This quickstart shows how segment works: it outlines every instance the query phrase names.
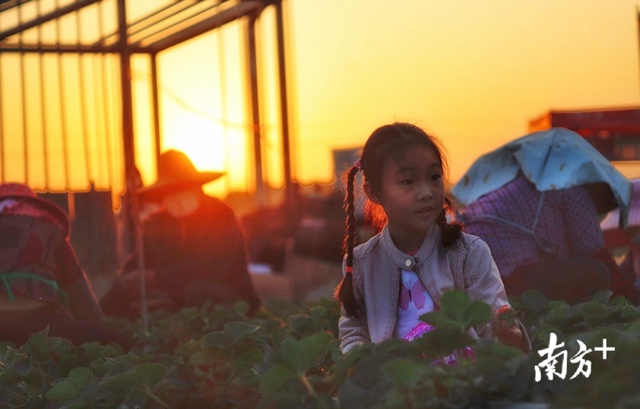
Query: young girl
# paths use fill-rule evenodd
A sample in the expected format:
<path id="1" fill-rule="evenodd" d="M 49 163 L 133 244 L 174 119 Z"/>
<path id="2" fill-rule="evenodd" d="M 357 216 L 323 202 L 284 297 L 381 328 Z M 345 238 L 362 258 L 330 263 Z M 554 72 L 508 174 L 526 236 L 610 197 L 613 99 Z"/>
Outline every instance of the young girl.
<path id="1" fill-rule="evenodd" d="M 437 140 L 418 127 L 407 123 L 395 123 L 380 127 L 371 134 L 364 146 L 360 159 L 348 173 L 345 206 L 347 213 L 347 231 L 345 239 L 344 277 L 335 293 L 342 307 L 339 329 L 342 351 L 346 353 L 357 345 L 368 342 L 376 343 L 392 338 L 405 338 L 421 323 L 419 316 L 438 308 L 443 292 L 452 289 L 463 290 L 473 300 L 482 300 L 494 308 L 490 324 L 473 329 L 471 336 L 493 338 L 528 352 L 530 343 L 524 327 L 518 322 L 512 327 L 498 316 L 497 309 L 509 304 L 500 276 L 487 245 L 477 237 L 463 233 L 459 224 L 448 224 L 445 215 L 450 202 L 445 198 L 444 175 L 446 163 Z M 354 177 L 361 170 L 364 176 L 364 191 L 368 200 L 367 213 L 382 231 L 363 244 L 355 247 Z"/>

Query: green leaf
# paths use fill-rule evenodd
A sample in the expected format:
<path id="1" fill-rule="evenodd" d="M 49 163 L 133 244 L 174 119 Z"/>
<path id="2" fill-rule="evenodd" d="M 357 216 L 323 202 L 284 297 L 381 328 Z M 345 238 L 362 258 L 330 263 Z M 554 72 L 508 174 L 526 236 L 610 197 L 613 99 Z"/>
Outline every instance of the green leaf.
<path id="1" fill-rule="evenodd" d="M 159 363 L 148 363 L 139 365 L 134 368 L 134 372 L 139 376 L 143 384 L 148 387 L 152 387 L 159 383 L 163 378 L 166 373 L 167 369 L 165 366 Z"/>
<path id="2" fill-rule="evenodd" d="M 46 394 L 47 399 L 55 401 L 67 401 L 79 396 L 81 390 L 72 380 L 65 379 L 53 385 Z"/>
<path id="3" fill-rule="evenodd" d="M 41 331 L 31 335 L 27 341 L 24 346 L 28 349 L 32 348 L 36 348 L 36 350 L 40 350 L 45 340 L 48 337 L 49 327 L 48 325 L 46 328 Z"/>
<path id="4" fill-rule="evenodd" d="M 120 390 L 126 390 L 134 388 L 143 386 L 140 376 L 133 370 L 132 370 L 103 379 L 99 384 L 100 387 L 113 388 Z"/>
<path id="5" fill-rule="evenodd" d="M 326 354 L 328 346 L 331 340 L 331 336 L 327 333 L 323 332 L 319 332 L 308 336 L 299 341 L 290 336 L 286 337 L 282 342 L 281 353 L 285 360 L 295 371 L 298 375 L 303 375 L 310 369 L 320 363 Z"/>
<path id="6" fill-rule="evenodd" d="M 265 360 L 264 354 L 260 350 L 256 348 L 251 348 L 235 359 L 234 362 L 238 365 L 250 366 L 259 364 L 264 362 Z"/>
<path id="7" fill-rule="evenodd" d="M 433 356 L 444 356 L 450 354 L 456 349 L 474 345 L 475 341 L 467 333 L 459 331 L 458 329 L 446 326 L 441 326 L 431 331 L 426 333 L 421 337 L 413 341 L 416 346 L 425 352 L 430 354 Z"/>
<path id="8" fill-rule="evenodd" d="M 318 317 L 322 317 L 326 316 L 328 311 L 325 307 L 321 306 L 314 306 L 309 309 L 309 315 L 312 316 Z"/>
<path id="9" fill-rule="evenodd" d="M 640 321 L 638 320 L 637 320 L 633 322 L 627 327 L 627 333 L 633 336 L 640 337 Z"/>
<path id="10" fill-rule="evenodd" d="M 14 364 L 14 368 L 16 375 L 21 376 L 26 376 L 30 374 L 34 369 L 27 357 L 23 359 L 17 360 Z"/>
<path id="11" fill-rule="evenodd" d="M 492 313 L 491 307 L 486 303 L 482 301 L 474 301 L 467 309 L 465 313 L 465 330 L 475 325 L 479 325 L 487 323 L 490 321 Z"/>
<path id="12" fill-rule="evenodd" d="M 318 332 L 302 339 L 299 343 L 301 351 L 304 358 L 305 372 L 309 369 L 320 364 L 324 358 L 326 354 L 328 346 L 331 340 L 331 336 L 325 332 Z"/>
<path id="13" fill-rule="evenodd" d="M 83 409 L 87 408 L 87 401 L 86 403 L 84 399 L 81 398 L 77 398 L 67 402 L 58 409 Z"/>
<path id="14" fill-rule="evenodd" d="M 420 379 L 420 374 L 424 372 L 425 367 L 424 364 L 404 359 L 396 359 L 384 365 L 386 373 L 399 385 L 409 387 L 417 383 Z"/>
<path id="15" fill-rule="evenodd" d="M 467 295 L 463 292 L 458 290 L 453 290 L 443 293 L 441 300 L 441 311 L 447 319 L 437 318 L 436 328 L 445 325 L 453 325 L 463 332 L 475 325 L 487 323 L 491 317 L 491 307 L 483 301 L 477 301 L 471 302 Z"/>
<path id="16" fill-rule="evenodd" d="M 259 389 L 262 394 L 266 396 L 270 396 L 280 390 L 286 384 L 296 378 L 296 373 L 290 369 L 279 365 L 276 365 L 268 370 L 262 377 L 259 384 Z"/>
<path id="17" fill-rule="evenodd" d="M 549 301 L 543 294 L 536 290 L 529 290 L 521 294 L 520 298 L 521 302 L 526 309 L 538 314 L 542 313 L 546 309 L 549 307 Z"/>
<path id="18" fill-rule="evenodd" d="M 204 336 L 198 341 L 194 341 L 192 340 L 186 343 L 182 344 L 177 347 L 175 351 L 176 355 L 189 355 L 196 352 L 201 350 L 204 345 L 204 339 L 213 334 L 222 334 L 219 332 L 214 332 L 216 333 L 211 333 Z"/>
<path id="19" fill-rule="evenodd" d="M 116 350 L 113 346 L 109 345 L 108 346 L 104 346 L 96 342 L 91 342 L 80 345 L 80 347 L 86 355 L 88 360 L 93 361 L 108 357 L 112 357 L 121 352 Z"/>
<path id="20" fill-rule="evenodd" d="M 206 350 L 195 352 L 188 357 L 188 363 L 193 366 L 206 366 L 215 364 L 219 359 L 216 354 L 212 353 L 210 349 Z"/>
<path id="21" fill-rule="evenodd" d="M 233 306 L 234 309 L 238 312 L 244 315 L 246 315 L 249 310 L 249 303 L 244 300 L 238 300 Z"/>
<path id="22" fill-rule="evenodd" d="M 433 311 L 428 313 L 422 314 L 419 318 L 420 320 L 431 325 L 435 327 L 437 325 L 438 319 L 438 317 L 442 314 L 438 311 Z"/>
<path id="23" fill-rule="evenodd" d="M 72 349 L 73 345 L 69 340 L 63 338 L 57 337 L 46 337 L 42 342 L 41 347 L 41 351 L 49 353 L 50 352 L 61 354 L 67 353 L 68 351 Z"/>
<path id="24" fill-rule="evenodd" d="M 598 291 L 593 295 L 592 300 L 593 301 L 604 304 L 608 304 L 610 300 L 613 293 L 612 291 Z"/>
<path id="25" fill-rule="evenodd" d="M 228 323 L 224 327 L 224 332 L 229 338 L 233 343 L 237 342 L 241 340 L 251 334 L 257 332 L 260 328 L 259 326 L 247 324 L 247 323 L 237 321 Z"/>
<path id="26" fill-rule="evenodd" d="M 229 337 L 226 333 L 218 331 L 219 332 L 213 332 L 206 335 L 202 337 L 201 342 L 203 347 L 208 348 L 215 347 L 219 348 L 223 348 L 228 346 L 232 344 L 232 343 Z"/>
<path id="27" fill-rule="evenodd" d="M 303 355 L 302 350 L 299 341 L 290 336 L 288 336 L 283 340 L 281 348 L 281 352 L 287 363 L 295 370 L 297 374 L 302 375 L 306 370 L 306 366 L 304 361 L 305 357 Z"/>
<path id="28" fill-rule="evenodd" d="M 73 382 L 80 388 L 82 388 L 91 382 L 93 375 L 91 368 L 82 367 L 78 367 L 71 370 L 69 374 L 69 379 Z"/>
<path id="29" fill-rule="evenodd" d="M 47 337 L 42 341 L 41 348 L 41 352 L 54 353 L 60 355 L 64 355 L 69 353 L 73 348 L 73 343 L 65 338 L 55 337 Z"/>
<path id="30" fill-rule="evenodd" d="M 463 292 L 459 290 L 453 290 L 444 292 L 441 298 L 441 309 L 445 316 L 458 323 L 464 322 L 465 312 L 471 303 L 467 295 Z"/>

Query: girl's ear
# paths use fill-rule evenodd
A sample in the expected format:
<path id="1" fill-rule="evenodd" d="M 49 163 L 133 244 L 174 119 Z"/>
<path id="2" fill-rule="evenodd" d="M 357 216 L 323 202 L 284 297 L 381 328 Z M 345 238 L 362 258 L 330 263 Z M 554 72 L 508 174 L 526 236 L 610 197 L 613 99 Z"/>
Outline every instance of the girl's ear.
<path id="1" fill-rule="evenodd" d="M 381 205 L 381 201 L 380 200 L 374 191 L 374 190 L 370 184 L 366 182 L 364 182 L 363 187 L 364 192 L 367 198 L 372 202 L 376 204 Z"/>

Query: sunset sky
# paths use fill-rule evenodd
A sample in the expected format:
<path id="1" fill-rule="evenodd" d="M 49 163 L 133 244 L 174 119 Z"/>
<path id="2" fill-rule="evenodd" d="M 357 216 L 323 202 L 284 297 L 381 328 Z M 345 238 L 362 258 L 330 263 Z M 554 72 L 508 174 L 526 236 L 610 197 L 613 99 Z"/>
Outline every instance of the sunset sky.
<path id="1" fill-rule="evenodd" d="M 616 0 L 577 1 L 528 0 L 511 2 L 493 0 L 421 1 L 332 1 L 316 2 L 290 1 L 294 23 L 298 121 L 297 133 L 302 148 L 297 160 L 298 174 L 304 179 L 312 177 L 329 178 L 329 170 L 310 166 L 314 150 L 334 146 L 359 146 L 376 126 L 390 121 L 407 120 L 422 126 L 442 139 L 449 151 L 452 181 L 456 181 L 479 155 L 527 132 L 528 121 L 552 109 L 574 109 L 616 107 L 640 104 L 636 1 Z"/>
<path id="2" fill-rule="evenodd" d="M 332 149 L 360 147 L 375 127 L 393 121 L 411 121 L 442 139 L 449 153 L 451 182 L 455 182 L 478 156 L 527 132 L 528 121 L 549 111 L 636 106 L 640 105 L 640 75 L 636 10 L 639 0 L 518 0 L 389 1 L 371 0 L 285 0 L 288 19 L 287 33 L 293 177 L 302 182 L 330 182 L 333 176 Z M 208 187 L 209 192 L 221 194 L 232 189 L 251 189 L 250 125 L 247 110 L 242 27 L 236 23 L 159 54 L 163 150 L 174 148 L 186 151 L 201 170 L 225 170 L 228 175 Z M 261 98 L 266 178 L 277 187 L 282 184 L 276 66 L 272 58 L 273 10 L 267 10 L 260 19 Z M 133 73 L 138 159 L 146 185 L 154 181 L 149 110 L 149 67 L 144 57 L 134 57 Z M 2 58 L 4 117 L 11 116 L 8 76 L 16 59 Z M 12 132 L 5 122 L 5 139 Z M 145 0 L 135 4 L 155 4 Z"/>
<path id="3" fill-rule="evenodd" d="M 411 121 L 440 137 L 446 145 L 450 159 L 451 181 L 455 182 L 478 156 L 512 139 L 527 133 L 528 121 L 552 110 L 640 106 L 640 94 L 636 13 L 637 1 L 625 0 L 566 1 L 534 0 L 511 2 L 492 0 L 423 1 L 401 0 L 392 3 L 374 0 L 324 1 L 286 0 L 289 16 L 289 45 L 294 177 L 304 182 L 330 181 L 333 175 L 331 149 L 359 147 L 374 128 L 390 121 Z M 187 68 L 176 58 L 169 64 L 171 49 L 164 58 L 174 71 L 163 68 L 164 86 L 175 91 L 184 90 L 183 99 L 189 99 L 187 79 L 180 75 Z M 274 182 L 279 182 L 279 162 L 269 174 Z M 207 49 L 203 40 L 182 47 Z M 264 126 L 278 128 L 268 117 Z M 193 118 L 198 115 L 182 113 Z"/>

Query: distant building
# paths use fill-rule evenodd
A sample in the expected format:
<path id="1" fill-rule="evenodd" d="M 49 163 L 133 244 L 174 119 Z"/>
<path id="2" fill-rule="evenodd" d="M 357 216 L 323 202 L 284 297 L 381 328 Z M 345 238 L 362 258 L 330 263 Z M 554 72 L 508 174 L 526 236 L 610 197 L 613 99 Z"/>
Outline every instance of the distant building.
<path id="1" fill-rule="evenodd" d="M 588 141 L 610 161 L 640 161 L 640 107 L 632 107 L 630 108 L 618 108 L 595 110 L 557 111 L 551 111 L 544 115 L 529 122 L 529 131 L 533 132 L 548 129 L 552 127 L 563 127 L 574 131 L 581 135 Z"/>
<path id="2" fill-rule="evenodd" d="M 529 131 L 533 132 L 548 129 L 552 127 L 563 127 L 574 131 L 581 135 L 609 160 L 622 174 L 631 179 L 640 178 L 640 107 L 628 107 L 626 108 L 610 108 L 593 110 L 559 111 L 551 111 L 540 117 L 529 122 Z"/>

